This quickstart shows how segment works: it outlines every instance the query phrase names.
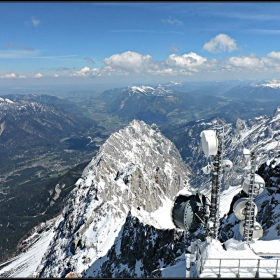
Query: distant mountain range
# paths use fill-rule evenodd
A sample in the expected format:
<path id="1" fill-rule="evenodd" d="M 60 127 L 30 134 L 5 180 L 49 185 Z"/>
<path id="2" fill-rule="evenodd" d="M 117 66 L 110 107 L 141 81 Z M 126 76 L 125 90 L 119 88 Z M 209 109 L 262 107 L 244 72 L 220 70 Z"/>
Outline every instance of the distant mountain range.
<path id="1" fill-rule="evenodd" d="M 193 120 L 201 118 L 209 118 L 217 116 L 223 118 L 227 121 L 235 121 L 239 118 L 248 119 L 263 114 L 270 115 L 277 106 L 273 101 L 261 102 L 257 100 L 240 99 L 236 100 L 232 100 L 228 97 L 226 98 L 221 96 L 222 89 L 229 88 L 230 84 L 221 84 L 202 87 L 196 91 L 183 92 L 176 89 L 182 85 L 174 83 L 165 87 L 160 85 L 156 86 L 135 86 L 113 89 L 105 91 L 100 95 L 99 100 L 105 103 L 105 109 L 108 114 L 114 114 L 126 119 L 131 120 L 135 118 L 140 119 L 149 124 L 155 123 L 161 125 L 173 123 L 174 124 L 186 123 Z M 229 92 L 224 90 L 223 95 L 226 96 Z"/>
<path id="2" fill-rule="evenodd" d="M 167 89 L 161 86 L 153 87 L 144 86 L 140 87 L 133 86 L 131 87 L 123 88 L 104 91 L 99 100 L 105 101 L 107 113 L 115 114 L 121 117 L 132 119 L 135 118 L 140 119 L 150 124 L 154 122 L 161 124 L 166 122 L 171 118 L 175 117 L 183 118 L 180 113 L 185 112 L 193 116 L 195 112 L 207 110 L 210 108 L 216 108 L 220 99 L 213 97 L 196 97 L 187 93 Z"/>
<path id="3" fill-rule="evenodd" d="M 14 101 L 15 102 L 20 102 L 24 101 L 31 102 L 35 102 L 44 105 L 55 105 L 59 107 L 65 111 L 69 113 L 77 115 L 80 117 L 82 116 L 81 109 L 78 105 L 73 102 L 69 101 L 68 99 L 60 98 L 57 97 L 53 95 L 41 94 L 28 94 L 24 95 L 20 94 L 9 94 L 2 97 L 7 98 Z"/>
<path id="4" fill-rule="evenodd" d="M 236 98 L 248 100 L 258 99 L 280 101 L 280 83 L 279 83 L 275 81 L 273 82 L 252 83 L 250 84 L 244 85 L 240 85 L 236 86 L 229 90 L 223 93 L 223 96 L 232 98 Z"/>
<path id="5" fill-rule="evenodd" d="M 35 102 L 17 98 L 13 100 L 6 98 L 0 98 L 0 139 L 1 155 L 12 156 L 16 153 L 22 152 L 38 145 L 46 149 L 51 149 L 59 145 L 61 139 L 79 131 L 84 131 L 93 125 L 92 121 L 85 118 L 78 117 L 65 111 L 56 105 L 46 105 Z"/>
<path id="6" fill-rule="evenodd" d="M 214 81 L 186 82 L 172 82 L 163 84 L 161 85 L 167 89 L 183 92 L 186 92 L 194 94 L 198 96 L 211 95 L 219 95 L 229 90 L 238 85 L 244 85 L 248 83 L 248 81 L 232 80 L 228 80 L 230 81 Z"/>

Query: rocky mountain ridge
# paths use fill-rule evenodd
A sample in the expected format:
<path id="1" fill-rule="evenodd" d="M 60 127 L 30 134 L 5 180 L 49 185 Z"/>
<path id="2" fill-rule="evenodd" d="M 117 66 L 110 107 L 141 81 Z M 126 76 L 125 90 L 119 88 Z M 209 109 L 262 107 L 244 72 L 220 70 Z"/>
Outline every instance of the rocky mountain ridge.
<path id="1" fill-rule="evenodd" d="M 279 83 L 275 82 L 265 82 L 261 83 L 252 83 L 245 85 L 239 85 L 230 89 L 222 94 L 223 96 L 233 98 L 252 100 L 255 99 L 270 100 L 279 101 L 280 99 L 280 90 Z"/>
<path id="2" fill-rule="evenodd" d="M 62 213 L 56 220 L 53 226 L 48 228 L 50 232 L 48 239 L 41 234 L 41 242 L 44 238 L 49 245 L 41 257 L 41 261 L 35 272 L 38 277 L 64 277 L 70 272 L 82 277 L 162 277 L 168 267 L 185 260 L 184 255 L 192 239 L 203 238 L 203 229 L 198 229 L 193 235 L 174 228 L 170 218 L 173 197 L 182 189 L 199 191 L 209 194 L 211 176 L 204 175 L 200 170 L 207 162 L 199 146 L 200 139 L 199 134 L 203 129 L 216 129 L 224 125 L 225 143 L 225 156 L 234 162 L 234 170 L 224 175 L 224 192 L 233 189 L 235 194 L 241 189 L 240 185 L 246 165 L 242 153 L 244 147 L 257 150 L 258 167 L 264 162 L 272 158 L 279 141 L 280 123 L 280 108 L 270 117 L 263 116 L 246 121 L 238 120 L 236 124 L 227 124 L 217 118 L 211 121 L 201 120 L 185 128 L 184 133 L 187 137 L 186 146 L 189 150 L 184 162 L 174 144 L 160 133 L 141 121 L 134 120 L 125 128 L 111 135 L 94 158 L 85 169 L 82 176 L 71 193 Z M 13 266 L 8 265 L 0 271 L 0 275 L 9 276 L 21 275 Z M 269 227 L 276 230 L 275 222 L 263 220 L 268 230 L 265 238 L 269 237 Z M 21 268 L 22 273 L 31 273 L 36 269 L 28 270 L 30 260 L 23 262 L 26 267 Z M 259 213 L 269 212 L 269 201 Z M 27 253 L 19 258 L 20 262 L 35 245 L 30 244 L 31 248 L 26 247 Z M 232 219 L 229 214 L 223 219 Z M 238 224 L 231 224 L 229 230 Z M 276 219 L 276 211 L 272 216 Z M 271 162 L 273 166 L 278 162 Z M 231 200 L 234 194 L 229 196 Z"/>
<path id="3" fill-rule="evenodd" d="M 273 101 L 260 101 L 255 97 L 251 99 L 241 98 L 233 100 L 231 97 L 226 95 L 232 88 L 236 84 L 226 83 L 207 83 L 204 85 L 191 85 L 185 84 L 183 88 L 181 84 L 172 84 L 152 86 L 133 86 L 108 90 L 104 91 L 99 97 L 98 102 L 102 103 L 106 113 L 115 115 L 124 120 L 140 119 L 149 124 L 156 123 L 160 125 L 180 124 L 199 119 L 204 118 L 220 117 L 229 122 L 236 121 L 238 117 L 245 119 L 253 118 L 262 114 L 271 114 L 275 105 Z"/>
<path id="4" fill-rule="evenodd" d="M 30 102 L 23 100 L 17 101 L 13 101 L 7 98 L 0 98 L 0 144 L 4 150 L 10 150 L 19 147 L 27 147 L 31 142 L 34 146 L 40 144 L 47 146 L 48 144 L 53 146 L 54 137 L 58 140 L 72 133 L 77 131 L 77 128 L 84 129 L 89 128 L 92 124 L 88 121 L 77 118 L 54 105 L 45 105 L 35 102 Z"/>
<path id="5" fill-rule="evenodd" d="M 85 169 L 82 176 L 76 183 L 77 187 L 70 193 L 69 198 L 61 214 L 56 221 L 56 225 L 49 229 L 53 236 L 36 272 L 39 277 L 62 277 L 71 271 L 83 275 L 92 276 L 90 268 L 97 262 L 99 257 L 104 257 L 113 245 L 116 238 L 119 234 L 130 214 L 138 218 L 140 223 L 159 229 L 173 228 L 169 211 L 172 203 L 172 198 L 180 189 L 189 188 L 188 184 L 189 174 L 188 167 L 182 160 L 180 154 L 172 142 L 143 122 L 134 120 L 125 128 L 111 135 L 101 148 L 96 156 Z M 166 204 L 170 206 L 168 211 L 162 207 Z M 14 271 L 10 271 L 3 275 L 13 275 Z"/>

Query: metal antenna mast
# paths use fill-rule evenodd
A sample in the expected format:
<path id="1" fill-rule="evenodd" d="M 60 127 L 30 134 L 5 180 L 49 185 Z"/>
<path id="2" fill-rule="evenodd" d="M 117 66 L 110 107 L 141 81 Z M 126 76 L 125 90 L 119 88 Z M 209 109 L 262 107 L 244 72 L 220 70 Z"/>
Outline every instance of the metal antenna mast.
<path id="1" fill-rule="evenodd" d="M 221 131 L 217 133 L 218 144 L 218 148 L 217 153 L 214 157 L 213 163 L 212 184 L 211 199 L 209 224 L 210 236 L 213 238 L 217 239 L 218 235 L 219 225 L 219 212 L 220 196 L 222 177 L 222 173 L 223 169 L 222 166 L 223 156 L 224 128 L 222 128 L 222 133 Z"/>
<path id="2" fill-rule="evenodd" d="M 255 172 L 256 162 L 255 153 L 251 150 L 250 157 L 251 166 L 250 179 L 250 183 L 248 191 L 248 194 L 249 198 L 245 208 L 245 219 L 244 224 L 243 241 L 245 241 L 248 245 L 251 240 L 252 240 L 254 228 L 255 219 L 254 214 L 255 209 L 255 205 L 253 201 L 258 194 L 258 189 L 255 188 Z"/>
<path id="3" fill-rule="evenodd" d="M 201 139 L 202 149 L 206 157 L 214 156 L 213 162 L 211 166 L 207 165 L 208 166 L 202 168 L 202 170 L 205 174 L 209 174 L 212 170 L 212 180 L 211 199 L 209 215 L 210 216 L 206 215 L 207 225 L 209 237 L 217 240 L 218 236 L 220 217 L 219 209 L 220 203 L 220 194 L 221 190 L 222 182 L 223 171 L 229 171 L 233 165 L 231 161 L 226 159 L 226 160 L 223 159 L 224 147 L 224 125 L 214 128 L 217 130 L 203 130 L 200 135 Z"/>

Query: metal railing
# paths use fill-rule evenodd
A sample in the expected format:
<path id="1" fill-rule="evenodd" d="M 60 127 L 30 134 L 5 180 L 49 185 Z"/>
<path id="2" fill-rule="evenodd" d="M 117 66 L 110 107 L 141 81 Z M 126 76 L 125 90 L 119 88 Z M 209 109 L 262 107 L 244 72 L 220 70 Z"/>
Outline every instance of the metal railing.
<path id="1" fill-rule="evenodd" d="M 189 258 L 189 262 L 194 262 L 195 268 L 196 266 L 196 271 L 199 277 L 213 277 L 213 275 L 219 278 L 222 276 L 225 277 L 237 278 L 242 277 L 252 277 L 256 278 L 263 277 L 270 277 L 279 278 L 278 273 L 280 277 L 280 259 L 277 255 L 276 258 L 261 258 L 257 259 L 233 258 L 206 258 L 202 256 L 203 247 L 208 245 L 198 240 L 191 243 L 191 254 Z M 187 270 L 191 269 L 190 268 L 190 264 L 187 264 Z M 188 277 L 191 277 L 190 272 Z"/>
<path id="2" fill-rule="evenodd" d="M 211 258 L 203 259 L 201 255 L 198 262 L 197 260 L 197 265 L 199 262 L 199 270 L 197 266 L 199 273 L 200 277 L 209 277 L 214 275 L 219 278 L 223 275 L 225 277 L 234 277 L 238 278 L 243 276 L 248 277 L 260 278 L 260 276 L 265 277 L 272 276 L 277 279 L 277 274 L 279 270 L 279 266 L 280 264 L 279 259 L 271 258 L 273 259 L 247 259 Z"/>

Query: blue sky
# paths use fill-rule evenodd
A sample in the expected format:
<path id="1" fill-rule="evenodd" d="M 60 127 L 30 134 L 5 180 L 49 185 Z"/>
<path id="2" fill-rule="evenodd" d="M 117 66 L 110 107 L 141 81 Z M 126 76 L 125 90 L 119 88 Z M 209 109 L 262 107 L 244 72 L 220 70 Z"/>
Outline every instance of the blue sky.
<path id="1" fill-rule="evenodd" d="M 280 2 L 160 2 L 104 2 L 63 2 L 11 3 L 0 2 L 0 85 L 10 85 L 21 84 L 26 85 L 55 84 L 108 84 L 159 83 L 173 81 L 190 81 L 248 79 L 280 79 Z"/>

